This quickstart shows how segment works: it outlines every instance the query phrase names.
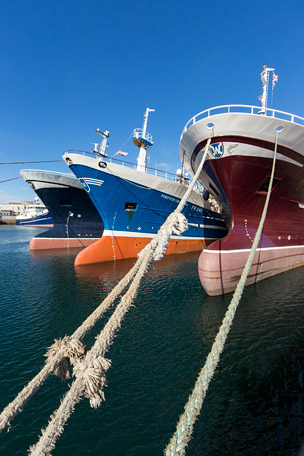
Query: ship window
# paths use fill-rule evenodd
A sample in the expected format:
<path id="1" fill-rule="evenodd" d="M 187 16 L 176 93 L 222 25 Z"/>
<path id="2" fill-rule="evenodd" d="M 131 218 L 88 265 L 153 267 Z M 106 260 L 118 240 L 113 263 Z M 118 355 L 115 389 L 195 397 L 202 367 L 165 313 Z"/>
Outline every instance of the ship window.
<path id="1" fill-rule="evenodd" d="M 72 206 L 72 204 L 71 200 L 60 200 L 60 204 L 61 206 L 70 207 Z"/>
<path id="2" fill-rule="evenodd" d="M 266 195 L 267 194 L 270 180 L 270 176 L 267 176 L 267 177 L 260 186 L 256 192 L 256 194 L 262 195 Z M 281 179 L 276 178 L 274 177 L 273 179 L 272 190 L 277 186 Z"/>
<path id="3" fill-rule="evenodd" d="M 127 202 L 126 201 L 124 209 L 127 211 L 132 211 L 137 209 L 137 203 Z"/>

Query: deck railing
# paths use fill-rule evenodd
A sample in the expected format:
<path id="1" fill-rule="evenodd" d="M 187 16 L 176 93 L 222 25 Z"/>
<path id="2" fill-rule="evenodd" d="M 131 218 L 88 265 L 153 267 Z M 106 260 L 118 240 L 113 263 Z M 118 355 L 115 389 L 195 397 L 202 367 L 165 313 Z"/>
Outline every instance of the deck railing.
<path id="1" fill-rule="evenodd" d="M 152 135 L 147 132 L 144 133 L 144 130 L 139 128 L 133 130 L 133 137 L 136 138 L 142 138 L 151 143 L 153 143 L 153 139 Z"/>
<path id="2" fill-rule="evenodd" d="M 83 154 L 81 155 L 86 155 L 93 156 L 97 159 L 99 160 L 103 160 L 107 163 L 115 163 L 132 169 L 135 170 L 137 169 L 137 164 L 123 160 L 117 159 L 113 157 L 104 157 L 100 155 L 90 152 L 82 150 L 68 150 L 64 153 L 73 153 L 75 152 Z M 150 174 L 167 179 L 175 181 L 177 180 L 177 175 L 164 170 L 154 168 L 147 166 L 146 169 L 146 173 Z"/>
<path id="3" fill-rule="evenodd" d="M 146 167 L 146 172 L 150 174 L 174 181 L 176 181 L 178 177 L 177 175 L 166 171 L 150 167 Z M 22 169 L 23 172 L 41 172 L 51 174 L 62 175 L 70 177 L 75 177 L 74 173 L 65 173 L 57 171 L 53 171 L 38 169 Z M 113 162 L 130 168 L 136 170 L 137 164 L 113 158 L 106 157 L 107 164 Z M 98 156 L 98 155 L 88 151 L 80 150 L 70 150 L 66 152 L 81 152 L 82 155 L 88 155 L 93 156 L 98 159 L 102 159 L 102 156 Z M 189 176 L 184 178 L 186 184 L 191 181 L 191 176 Z"/>
<path id="4" fill-rule="evenodd" d="M 269 117 L 276 118 L 284 120 L 304 126 L 304 118 L 288 113 L 281 111 L 268 108 L 262 108 L 261 106 L 239 105 L 222 105 L 224 106 L 219 106 L 205 110 L 199 113 L 190 119 L 185 126 L 181 136 L 182 137 L 187 130 L 193 125 L 199 121 L 203 119 L 217 114 L 244 113 L 250 115 L 263 115 Z"/>

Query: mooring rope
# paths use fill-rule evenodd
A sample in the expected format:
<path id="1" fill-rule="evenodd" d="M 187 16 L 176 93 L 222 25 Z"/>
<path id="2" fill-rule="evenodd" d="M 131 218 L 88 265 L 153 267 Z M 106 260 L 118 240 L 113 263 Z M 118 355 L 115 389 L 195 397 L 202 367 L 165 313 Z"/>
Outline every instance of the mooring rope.
<path id="1" fill-rule="evenodd" d="M 0 432 L 7 428 L 16 415 L 21 411 L 27 402 L 53 372 L 58 371 L 63 379 L 68 378 L 68 367 L 67 358 L 72 363 L 77 356 L 76 353 L 72 357 L 71 354 L 75 352 L 75 347 L 78 347 L 78 357 L 82 358 L 84 351 L 78 344 L 100 319 L 131 281 L 132 280 L 141 264 L 142 259 L 140 258 L 126 275 L 114 288 L 104 300 L 95 310 L 70 337 L 66 336 L 61 341 L 55 340 L 55 342 L 49 349 L 46 355 L 47 359 L 46 363 L 39 373 L 29 382 L 17 396 L 2 412 L 0 416 Z M 65 372 L 62 371 L 65 366 Z"/>
<path id="2" fill-rule="evenodd" d="M 23 389 L 18 395 L 3 411 L 0 416 L 0 432 L 10 425 L 9 424 L 30 398 L 54 371 L 58 371 L 63 379 L 67 378 L 69 374 L 68 369 L 67 358 L 73 365 L 74 359 L 83 357 L 84 349 L 80 348 L 81 341 L 101 318 L 117 298 L 128 285 L 134 277 L 143 260 L 140 258 L 132 268 L 115 287 L 104 300 L 95 310 L 70 337 L 66 336 L 61 340 L 55 340 L 55 342 L 49 349 L 46 355 L 47 359 L 45 366 L 42 369 Z M 65 372 L 63 372 L 63 366 L 65 366 Z"/>
<path id="3" fill-rule="evenodd" d="M 82 395 L 89 398 L 91 407 L 97 407 L 104 398 L 103 393 L 103 388 L 106 384 L 105 372 L 110 366 L 110 362 L 104 358 L 104 354 L 109 348 L 117 331 L 120 327 L 124 316 L 130 307 L 141 281 L 152 265 L 154 261 L 160 260 L 165 253 L 171 234 L 180 234 L 188 228 L 187 220 L 181 212 L 186 203 L 200 173 L 208 152 L 211 140 L 210 136 L 202 160 L 192 181 L 175 211 L 170 215 L 152 240 L 138 255 L 138 259 L 133 267 L 99 306 L 74 333 L 71 337 L 66 336 L 62 340 L 56 341 L 48 351 L 46 364 L 39 373 L 18 395 L 3 411 L 0 416 L 0 432 L 11 424 L 12 420 L 30 398 L 41 386 L 51 373 L 56 373 L 64 379 L 69 376 L 68 361 L 74 366 L 73 373 L 76 377 L 69 391 L 64 398 L 58 410 L 54 413 L 48 426 L 44 431 L 38 443 L 30 449 L 32 455 L 48 455 L 55 445 L 55 441 L 63 431 L 63 427 L 73 410 L 75 405 Z M 85 349 L 80 341 L 102 316 L 115 300 L 130 283 L 129 289 L 123 297 L 90 351 L 86 354 Z"/>
<path id="4" fill-rule="evenodd" d="M 76 377 L 68 392 L 65 396 L 56 412 L 52 415 L 51 420 L 46 429 L 42 431 L 42 434 L 37 444 L 30 448 L 30 455 L 33 456 L 45 455 L 49 454 L 55 446 L 55 442 L 64 430 L 64 426 L 73 411 L 75 406 L 80 400 L 82 396 L 89 398 L 91 407 L 97 408 L 104 399 L 103 389 L 106 384 L 106 378 L 105 374 L 111 363 L 103 357 L 108 349 L 112 341 L 117 330 L 120 326 L 124 316 L 132 304 L 135 295 L 143 276 L 147 271 L 153 255 L 152 249 L 144 258 L 136 274 L 129 289 L 122 299 L 106 325 L 97 338 L 93 346 L 83 361 L 78 361 L 74 366 L 73 372 Z"/>
<path id="5" fill-rule="evenodd" d="M 0 181 L 0 183 L 4 183 L 9 181 L 16 180 L 21 178 L 21 176 L 17 176 L 19 177 L 16 177 Z"/>
<path id="6" fill-rule="evenodd" d="M 238 284 L 228 308 L 205 364 L 200 372 L 192 392 L 185 406 L 183 415 L 182 413 L 177 424 L 176 430 L 164 451 L 165 456 L 181 456 L 185 455 L 186 448 L 193 432 L 193 426 L 200 412 L 210 382 L 213 376 L 219 361 L 222 352 L 239 303 L 246 283 L 248 274 L 260 239 L 267 212 L 272 186 L 275 168 L 277 150 L 278 134 L 282 128 L 278 127 L 276 130 L 272 169 L 266 198 L 261 218 L 253 243 L 252 248 Z"/>

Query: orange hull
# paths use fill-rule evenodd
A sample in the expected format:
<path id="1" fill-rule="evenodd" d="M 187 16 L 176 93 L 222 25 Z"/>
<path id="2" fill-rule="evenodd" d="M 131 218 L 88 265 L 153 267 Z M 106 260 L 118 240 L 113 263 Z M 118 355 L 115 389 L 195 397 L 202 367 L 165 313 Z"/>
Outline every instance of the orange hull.
<path id="1" fill-rule="evenodd" d="M 112 238 L 111 236 L 104 236 L 93 244 L 79 252 L 75 260 L 75 265 L 82 265 L 130 258 L 134 258 L 151 240 L 151 238 L 137 237 L 128 237 L 116 236 Z M 188 252 L 201 251 L 206 247 L 206 242 L 202 239 L 176 239 L 170 239 L 166 253 L 167 254 L 184 253 Z"/>
<path id="2" fill-rule="evenodd" d="M 30 242 L 29 247 L 31 251 L 36 250 L 64 249 L 69 248 L 82 248 L 87 247 L 95 242 L 96 242 L 96 238 L 91 240 L 90 238 L 86 239 L 70 238 L 71 239 L 63 238 L 38 238 L 34 237 Z"/>

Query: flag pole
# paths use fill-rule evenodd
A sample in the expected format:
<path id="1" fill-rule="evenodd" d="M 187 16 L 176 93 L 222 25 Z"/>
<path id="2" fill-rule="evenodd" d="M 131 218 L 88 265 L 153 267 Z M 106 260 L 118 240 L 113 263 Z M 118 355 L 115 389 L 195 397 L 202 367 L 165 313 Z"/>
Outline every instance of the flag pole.
<path id="1" fill-rule="evenodd" d="M 272 92 L 271 103 L 271 107 L 272 109 L 273 99 L 273 90 L 278 80 L 278 75 L 275 74 L 273 70 L 272 79 Z"/>

